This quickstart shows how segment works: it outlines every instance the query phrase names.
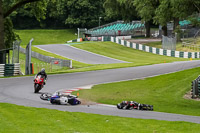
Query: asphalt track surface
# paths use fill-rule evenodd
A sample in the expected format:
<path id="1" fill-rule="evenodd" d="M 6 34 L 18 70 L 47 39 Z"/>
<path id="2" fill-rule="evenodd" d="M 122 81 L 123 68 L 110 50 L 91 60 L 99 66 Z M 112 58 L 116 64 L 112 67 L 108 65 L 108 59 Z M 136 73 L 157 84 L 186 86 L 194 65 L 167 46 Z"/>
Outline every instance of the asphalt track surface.
<path id="1" fill-rule="evenodd" d="M 200 123 L 200 116 L 192 116 L 176 114 L 156 112 L 154 111 L 149 111 L 127 110 L 118 110 L 115 106 L 105 105 L 100 104 L 87 106 L 87 105 L 68 106 L 64 105 L 51 105 L 48 101 L 44 101 L 39 98 L 40 94 L 33 94 L 33 77 L 18 77 L 16 78 L 0 78 L 0 102 L 5 103 L 10 103 L 18 105 L 28 106 L 42 108 L 55 109 L 63 111 L 77 112 L 81 112 L 97 114 L 118 116 L 125 117 L 135 118 L 150 119 L 162 120 L 173 121 L 184 121 L 196 123 Z M 166 73 L 170 73 L 187 69 L 198 67 L 200 66 L 200 61 L 185 61 L 183 62 L 179 62 L 160 64 L 145 66 L 125 68 L 104 70 L 96 71 L 83 72 L 64 74 L 53 75 L 49 75 L 48 78 L 47 85 L 40 92 L 48 92 L 52 93 L 58 90 L 75 88 L 83 86 L 99 84 L 113 82 L 129 80 L 140 79 L 146 77 L 152 77 L 157 75 L 161 75 Z"/>
<path id="2" fill-rule="evenodd" d="M 121 63 L 129 63 L 124 61 L 123 61 L 108 57 L 101 55 L 96 54 L 80 49 L 73 47 L 69 45 L 63 44 L 52 44 L 48 45 L 39 45 L 34 47 L 36 47 L 46 51 L 60 55 L 67 58 L 75 60 L 81 62 L 89 64 L 104 64 Z"/>

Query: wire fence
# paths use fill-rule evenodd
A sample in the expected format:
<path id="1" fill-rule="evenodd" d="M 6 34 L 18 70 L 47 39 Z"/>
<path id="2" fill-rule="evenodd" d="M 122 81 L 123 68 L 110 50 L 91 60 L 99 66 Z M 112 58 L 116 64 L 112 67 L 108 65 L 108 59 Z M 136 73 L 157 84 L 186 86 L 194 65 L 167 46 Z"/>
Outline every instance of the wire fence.
<path id="1" fill-rule="evenodd" d="M 62 65 L 62 67 L 65 67 L 72 68 L 72 61 L 70 60 L 65 60 L 59 59 L 52 57 L 46 56 L 33 51 L 31 52 L 31 56 L 45 62 L 50 63 L 51 63 L 56 60 L 57 61 L 61 63 L 58 65 Z M 20 52 L 25 53 L 25 49 L 21 47 L 20 48 Z"/>
<path id="2" fill-rule="evenodd" d="M 176 37 L 177 36 L 173 37 L 162 36 L 162 49 L 169 50 L 176 50 Z"/>
<path id="3" fill-rule="evenodd" d="M 57 65 L 56 60 L 55 62 L 47 63 L 38 63 L 32 62 L 33 66 L 33 71 L 32 69 L 33 74 L 35 74 L 41 71 L 42 68 L 45 68 L 45 70 L 47 73 L 51 72 L 55 72 L 64 70 L 68 70 L 70 68 L 66 67 L 65 67 L 61 65 L 62 63 L 63 62 L 59 62 Z M 22 69 L 21 68 L 22 73 L 25 73 L 25 69 L 22 68 L 25 68 L 25 62 L 24 60 L 20 60 L 20 65 Z"/>
<path id="4" fill-rule="evenodd" d="M 188 36 L 182 36 L 181 40 L 182 42 L 182 47 L 185 47 L 190 49 L 197 50 L 199 51 L 200 49 L 200 29 L 196 31 L 195 30 L 195 34 L 193 31 L 192 37 L 187 35 Z"/>
<path id="5" fill-rule="evenodd" d="M 21 41 L 14 41 L 13 43 L 13 47 L 12 60 L 12 64 L 17 63 L 19 63 L 19 49 Z"/>

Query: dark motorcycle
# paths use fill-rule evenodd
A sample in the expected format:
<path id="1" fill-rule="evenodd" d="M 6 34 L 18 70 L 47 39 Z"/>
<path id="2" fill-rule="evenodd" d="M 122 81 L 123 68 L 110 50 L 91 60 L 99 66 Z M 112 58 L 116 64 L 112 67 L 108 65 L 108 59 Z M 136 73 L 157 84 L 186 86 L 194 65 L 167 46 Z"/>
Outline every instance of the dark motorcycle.
<path id="1" fill-rule="evenodd" d="M 122 102 L 117 104 L 117 108 L 120 109 L 138 109 L 138 105 L 140 104 L 134 101 L 124 101 Z"/>
<path id="2" fill-rule="evenodd" d="M 140 104 L 140 110 L 148 110 L 153 111 L 153 105 L 144 104 Z"/>
<path id="3" fill-rule="evenodd" d="M 153 108 L 153 105 L 143 104 L 138 103 L 134 101 L 122 101 L 122 102 L 117 104 L 117 108 L 120 109 L 127 109 L 132 110 L 130 109 L 144 110 L 151 110 L 152 112 Z"/>

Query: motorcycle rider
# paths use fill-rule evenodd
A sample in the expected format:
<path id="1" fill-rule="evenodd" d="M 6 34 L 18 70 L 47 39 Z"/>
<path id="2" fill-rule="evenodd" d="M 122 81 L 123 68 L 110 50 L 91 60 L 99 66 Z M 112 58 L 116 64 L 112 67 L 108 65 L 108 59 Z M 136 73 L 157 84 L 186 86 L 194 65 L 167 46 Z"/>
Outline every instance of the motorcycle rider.
<path id="1" fill-rule="evenodd" d="M 34 77 L 38 77 L 36 76 L 41 75 L 42 78 L 46 78 L 44 80 L 44 86 L 46 83 L 47 75 L 45 71 L 45 68 L 42 68 L 40 72 L 38 72 L 38 74 Z"/>

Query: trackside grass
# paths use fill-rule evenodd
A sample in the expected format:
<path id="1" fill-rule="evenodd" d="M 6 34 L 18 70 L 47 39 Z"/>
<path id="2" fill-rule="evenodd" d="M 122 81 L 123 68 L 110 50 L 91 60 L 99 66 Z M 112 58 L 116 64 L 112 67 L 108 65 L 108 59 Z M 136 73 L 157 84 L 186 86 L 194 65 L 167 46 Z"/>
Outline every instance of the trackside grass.
<path id="1" fill-rule="evenodd" d="M 111 116 L 98 115 L 94 114 L 78 113 L 67 112 L 54 110 L 38 108 L 18 106 L 16 105 L 4 103 L 0 103 L 0 133 L 8 133 L 12 132 L 19 133 L 25 132 L 44 133 L 62 132 L 69 133 L 86 133 L 84 132 L 91 133 L 126 133 L 133 132 L 142 133 L 146 132 L 150 133 L 165 132 L 174 132 L 178 133 L 197 132 L 200 130 L 199 124 L 192 123 L 186 122 L 173 122 L 165 121 L 136 119 L 132 118 L 127 118 Z"/>
<path id="2" fill-rule="evenodd" d="M 125 63 L 105 64 L 97 64 L 95 65 L 91 64 L 87 64 L 72 60 L 73 68 L 74 69 L 69 69 L 59 70 L 51 73 L 62 73 L 79 72 L 95 70 L 111 69 L 115 68 L 130 67 L 146 65 L 156 64 L 160 63 L 177 61 L 181 61 L 190 60 L 188 59 L 178 58 L 163 56 L 153 54 L 144 52 L 142 51 L 136 50 L 129 48 L 110 42 L 85 42 L 81 44 L 73 44 L 74 47 L 78 47 L 99 54 L 107 56 L 113 58 L 126 61 L 130 63 Z M 44 51 L 33 46 L 32 45 L 32 50 L 39 53 L 44 55 L 62 59 L 64 59 L 68 60 L 69 59 L 64 57 L 45 51 Z M 33 62 L 36 63 L 38 62 Z"/>
<path id="3" fill-rule="evenodd" d="M 72 44 L 72 46 L 87 50 L 91 52 L 92 52 L 103 55 L 113 58 L 129 62 L 129 63 L 107 64 L 87 64 L 72 60 L 72 63 L 73 69 L 66 69 L 57 70 L 50 73 L 64 73 L 79 72 L 97 70 L 110 69 L 126 67 L 130 67 L 154 64 L 177 61 L 185 61 L 190 59 L 176 58 L 170 57 L 157 55 L 150 53 L 140 51 L 129 48 L 110 42 L 85 42 L 81 44 Z M 46 44 L 64 44 L 67 40 L 71 40 L 77 38 L 76 34 L 76 30 L 71 29 L 59 30 L 49 30 L 43 29 L 45 30 L 16 30 L 15 32 L 19 35 L 22 40 L 21 46 L 25 48 L 31 38 L 35 38 L 34 39 L 32 46 L 32 51 L 34 51 L 44 55 L 62 59 L 69 59 L 37 48 L 33 46 L 35 45 Z M 40 62 L 36 61 L 32 61 L 32 62 L 37 64 Z M 24 63 L 25 61 L 25 57 L 21 57 L 24 58 Z M 23 69 L 25 68 L 20 68 Z"/>
<path id="4" fill-rule="evenodd" d="M 100 103 L 111 104 L 115 105 L 120 102 L 124 101 L 130 101 L 128 100 L 136 101 L 141 103 L 154 105 L 154 109 L 155 111 L 172 113 L 183 114 L 189 115 L 200 116 L 200 101 L 197 101 L 189 99 L 184 99 L 183 96 L 191 90 L 191 81 L 197 78 L 200 72 L 200 68 L 191 69 L 178 72 L 144 79 L 139 80 L 135 80 L 120 82 L 104 84 L 94 86 L 91 90 L 81 90 L 79 93 L 81 98 L 93 101 Z"/>
<path id="5" fill-rule="evenodd" d="M 33 45 L 50 44 L 58 44 L 62 43 L 62 44 L 70 40 L 78 38 L 76 37 L 78 36 L 74 34 L 77 33 L 77 30 L 73 29 L 64 29 L 60 30 L 42 29 L 37 29 L 35 30 L 15 30 L 15 33 L 17 33 L 22 41 L 21 45 L 23 48 L 23 46 L 25 47 L 32 38 L 34 38 Z"/>
<path id="6" fill-rule="evenodd" d="M 136 64 L 140 65 L 155 64 L 167 62 L 180 61 L 188 60 L 190 59 L 179 58 L 163 56 L 150 53 L 141 51 L 126 47 L 120 45 L 112 42 L 93 42 L 93 43 L 75 44 L 71 46 L 73 46 L 82 49 L 99 54 L 113 58 L 129 62 L 133 63 L 133 65 Z"/>

